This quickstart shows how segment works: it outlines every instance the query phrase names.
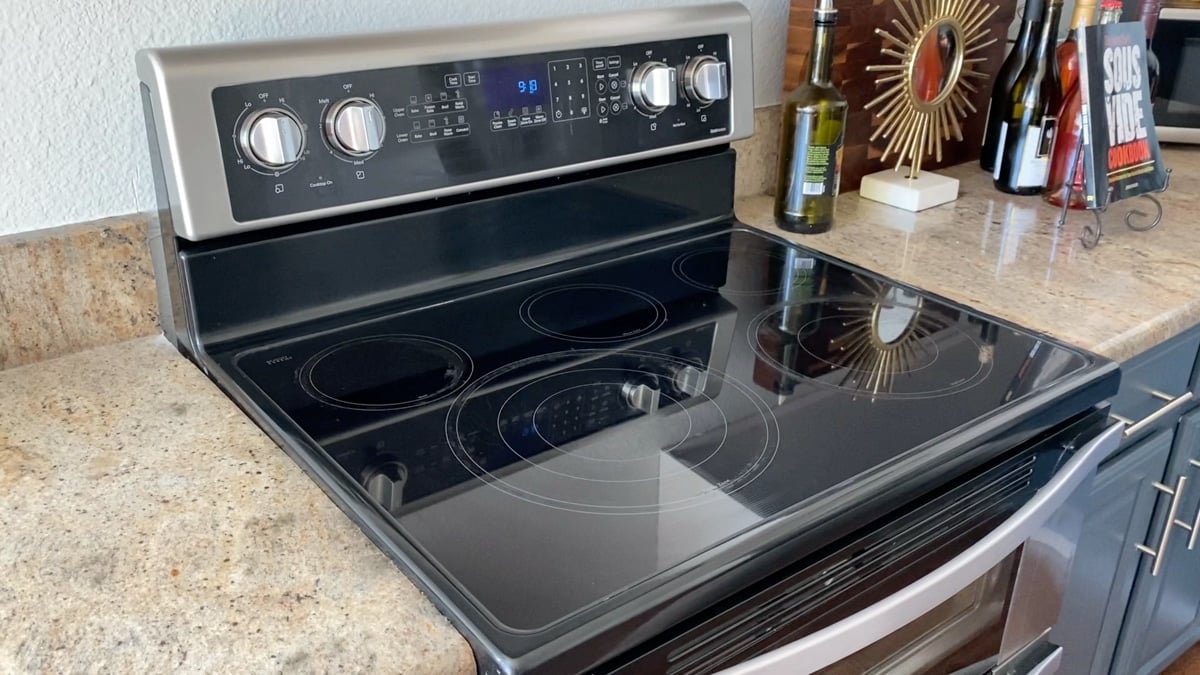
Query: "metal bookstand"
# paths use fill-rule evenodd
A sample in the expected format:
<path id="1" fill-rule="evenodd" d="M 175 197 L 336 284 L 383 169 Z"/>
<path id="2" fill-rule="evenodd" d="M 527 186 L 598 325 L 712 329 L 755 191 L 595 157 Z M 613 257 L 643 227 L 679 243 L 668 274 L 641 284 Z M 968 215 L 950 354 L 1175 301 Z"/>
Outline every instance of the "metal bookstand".
<path id="1" fill-rule="evenodd" d="M 1111 190 L 1105 205 L 1089 209 L 1071 209 L 1071 198 L 1076 192 L 1074 178 L 1078 164 L 1082 159 L 1083 146 L 1081 144 L 1066 174 L 1071 177 L 1064 187 L 1065 193 L 1057 224 L 1060 231 L 1065 225 L 1068 213 L 1073 210 L 1087 210 L 1094 216 L 1094 224 L 1086 224 L 1081 231 L 1080 240 L 1085 249 L 1094 248 L 1100 241 L 1103 230 L 1103 217 L 1112 203 Z M 1170 184 L 1171 171 L 1168 167 L 1166 177 L 1162 188 L 1153 192 L 1141 194 L 1124 202 L 1131 207 L 1124 214 L 1124 223 L 1132 230 L 1142 232 L 1152 230 L 1161 223 L 1163 216 L 1163 208 L 1161 203 L 1154 195 L 1164 193 Z M 1135 199 L 1147 200 L 1152 204 L 1153 212 L 1144 211 L 1131 202 Z"/>

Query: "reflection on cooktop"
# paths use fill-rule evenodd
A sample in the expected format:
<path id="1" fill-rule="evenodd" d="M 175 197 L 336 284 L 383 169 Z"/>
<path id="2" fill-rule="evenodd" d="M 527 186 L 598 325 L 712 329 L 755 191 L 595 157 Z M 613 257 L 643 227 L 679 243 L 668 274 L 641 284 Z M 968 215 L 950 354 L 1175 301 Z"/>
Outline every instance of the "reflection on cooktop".
<path id="1" fill-rule="evenodd" d="M 816 297 L 809 294 L 768 308 L 752 320 L 748 332 L 749 343 L 762 364 L 779 371 L 775 377 L 794 378 L 837 388 L 874 399 L 947 396 L 974 387 L 990 374 L 992 366 L 990 346 L 976 340 L 958 324 L 966 319 L 962 313 L 928 301 L 910 290 L 853 274 L 847 278 L 853 285 L 847 294 Z M 974 348 L 977 359 L 954 358 L 939 363 L 941 345 L 950 342 L 963 345 L 959 350 Z"/>

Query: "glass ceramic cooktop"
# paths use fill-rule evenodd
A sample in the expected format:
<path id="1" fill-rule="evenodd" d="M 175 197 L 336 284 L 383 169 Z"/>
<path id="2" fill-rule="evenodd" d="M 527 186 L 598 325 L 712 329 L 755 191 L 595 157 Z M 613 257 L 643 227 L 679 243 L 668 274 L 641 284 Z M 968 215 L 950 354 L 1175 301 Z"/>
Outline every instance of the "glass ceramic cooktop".
<path id="1" fill-rule="evenodd" d="M 847 483 L 1088 364 L 1085 357 L 765 237 L 741 231 L 693 240 L 242 352 L 235 367 L 334 459 L 415 546 L 498 626 L 512 632 L 542 630 L 602 601 L 683 568 L 690 559 L 823 492 Z"/>

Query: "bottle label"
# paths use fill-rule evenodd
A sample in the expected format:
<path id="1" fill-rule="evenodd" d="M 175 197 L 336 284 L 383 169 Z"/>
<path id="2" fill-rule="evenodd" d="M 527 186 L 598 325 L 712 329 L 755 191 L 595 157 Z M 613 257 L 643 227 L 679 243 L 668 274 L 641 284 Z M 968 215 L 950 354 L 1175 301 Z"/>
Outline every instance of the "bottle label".
<path id="1" fill-rule="evenodd" d="M 1046 115 L 1041 125 L 1031 126 L 1026 130 L 1026 136 L 1018 162 L 1015 188 L 1044 187 L 1048 176 L 1050 155 L 1058 118 Z M 1001 134 L 1002 140 L 1011 129 L 1012 125 L 1006 123 Z M 999 161 L 993 174 L 995 178 L 999 177 Z"/>
<path id="2" fill-rule="evenodd" d="M 797 159 L 796 166 L 801 169 L 800 192 L 805 196 L 824 196 L 837 197 L 840 186 L 840 167 L 842 159 L 842 149 L 840 141 L 833 144 L 812 144 L 802 149 L 804 156 Z"/>

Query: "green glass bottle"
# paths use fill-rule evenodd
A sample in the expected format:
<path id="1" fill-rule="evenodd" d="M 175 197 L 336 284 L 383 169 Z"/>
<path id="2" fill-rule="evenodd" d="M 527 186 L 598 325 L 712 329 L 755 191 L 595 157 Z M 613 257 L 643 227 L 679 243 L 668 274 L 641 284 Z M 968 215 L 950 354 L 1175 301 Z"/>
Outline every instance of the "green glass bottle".
<path id="1" fill-rule="evenodd" d="M 808 80 L 788 95 L 783 103 L 781 142 L 775 202 L 775 219 L 780 229 L 800 233 L 819 233 L 828 231 L 833 225 L 835 201 L 839 190 L 842 148 L 848 106 L 845 98 L 831 82 L 831 69 L 837 13 L 832 0 L 820 0 L 814 14 L 814 35 L 808 61 Z"/>
<path id="2" fill-rule="evenodd" d="M 1055 44 L 1062 7 L 1062 0 L 1049 0 L 1045 7 L 1042 31 L 1033 53 L 1024 65 L 1014 83 L 1003 119 L 1004 125 L 1001 130 L 998 159 L 993 174 L 995 188 L 1003 192 L 1022 195 L 1036 195 L 1042 192 L 1048 176 L 1049 162 L 1057 121 L 1056 115 L 1061 103 L 1062 93 L 1059 81 Z"/>

